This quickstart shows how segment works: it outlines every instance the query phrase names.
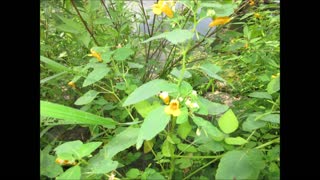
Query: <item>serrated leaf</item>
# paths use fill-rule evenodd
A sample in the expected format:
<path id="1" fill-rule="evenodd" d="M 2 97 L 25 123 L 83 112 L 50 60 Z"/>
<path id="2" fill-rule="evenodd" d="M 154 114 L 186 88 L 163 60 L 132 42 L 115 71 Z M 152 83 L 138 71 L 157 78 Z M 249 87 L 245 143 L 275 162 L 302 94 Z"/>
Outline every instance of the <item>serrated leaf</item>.
<path id="1" fill-rule="evenodd" d="M 227 144 L 234 145 L 242 145 L 248 142 L 248 141 L 244 139 L 241 137 L 228 137 L 224 139 Z"/>
<path id="2" fill-rule="evenodd" d="M 230 151 L 225 154 L 220 161 L 215 178 L 218 179 L 224 179 L 228 180 L 239 179 L 257 179 L 261 170 L 265 167 L 265 163 L 262 158 L 263 157 L 262 152 L 256 149 L 252 149 L 250 150 L 245 150 L 241 151 L 237 150 Z"/>
<path id="3" fill-rule="evenodd" d="M 152 37 L 142 42 L 143 43 L 145 43 L 156 39 L 165 38 L 173 44 L 176 44 L 184 42 L 187 40 L 192 38 L 194 34 L 188 30 L 179 29 L 175 29 L 175 30 L 168 32 L 163 33 L 159 35 Z"/>
<path id="4" fill-rule="evenodd" d="M 74 104 L 77 105 L 84 105 L 89 103 L 93 101 L 99 93 L 100 92 L 98 92 L 94 90 L 89 90 L 89 91 L 84 94 L 84 95 L 79 98 L 78 98 Z"/>
<path id="5" fill-rule="evenodd" d="M 142 124 L 139 133 L 137 142 L 136 147 L 138 149 L 140 148 L 144 140 L 150 140 L 163 130 L 164 130 L 170 119 L 170 115 L 166 114 L 164 110 L 164 106 L 161 106 L 154 110 L 149 113 Z"/>
<path id="6" fill-rule="evenodd" d="M 267 87 L 267 92 L 270 94 L 272 94 L 280 90 L 280 76 L 276 77 L 276 78 L 271 80 Z"/>
<path id="7" fill-rule="evenodd" d="M 169 93 L 177 92 L 178 90 L 178 88 L 176 84 L 173 84 L 161 79 L 157 79 L 144 84 L 132 92 L 128 97 L 123 104 L 123 106 L 127 106 L 142 101 L 151 97 L 157 94 L 161 91 L 166 91 Z"/>
<path id="8" fill-rule="evenodd" d="M 134 51 L 132 49 L 125 47 L 121 47 L 123 48 L 120 48 L 116 50 L 115 51 L 113 57 L 116 61 L 123 61 L 129 57 L 130 55 L 134 54 Z"/>
<path id="9" fill-rule="evenodd" d="M 269 93 L 265 92 L 253 92 L 251 93 L 247 96 L 251 97 L 265 99 L 271 99 L 272 101 L 272 97 Z"/>
<path id="10" fill-rule="evenodd" d="M 186 138 L 191 131 L 192 129 L 192 127 L 189 123 L 189 121 L 187 121 L 179 125 L 177 132 L 179 136 L 183 139 L 187 139 Z"/>
<path id="11" fill-rule="evenodd" d="M 220 117 L 218 121 L 218 124 L 220 128 L 223 132 L 228 134 L 234 132 L 238 127 L 239 123 L 237 117 L 236 117 L 231 109 L 230 109 Z"/>
<path id="12" fill-rule="evenodd" d="M 75 166 L 73 167 L 72 167 L 67 170 L 63 173 L 57 177 L 56 176 L 56 180 L 80 180 L 81 176 L 81 170 L 80 166 Z"/>
<path id="13" fill-rule="evenodd" d="M 85 87 L 94 83 L 100 80 L 106 76 L 110 70 L 111 69 L 105 66 L 107 65 L 103 64 L 97 64 L 99 65 L 95 65 L 94 70 L 88 74 L 88 75 L 84 81 L 83 86 L 84 87 Z"/>

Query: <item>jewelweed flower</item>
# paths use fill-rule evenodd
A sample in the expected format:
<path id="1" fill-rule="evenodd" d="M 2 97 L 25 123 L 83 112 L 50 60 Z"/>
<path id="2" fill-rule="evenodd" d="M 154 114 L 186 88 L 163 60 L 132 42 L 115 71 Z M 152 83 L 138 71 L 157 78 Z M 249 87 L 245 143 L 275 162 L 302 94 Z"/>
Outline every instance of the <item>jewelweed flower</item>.
<path id="1" fill-rule="evenodd" d="M 195 102 L 196 103 L 191 103 L 190 106 L 192 108 L 199 108 L 199 105 Z"/>
<path id="2" fill-rule="evenodd" d="M 177 99 L 181 102 L 184 100 L 182 99 L 184 98 L 180 97 Z"/>
<path id="3" fill-rule="evenodd" d="M 91 56 L 97 58 L 99 62 L 102 62 L 102 59 L 100 54 L 92 49 L 90 49 L 91 54 L 88 54 L 88 56 Z"/>
<path id="4" fill-rule="evenodd" d="M 249 5 L 252 6 L 255 4 L 254 0 L 249 0 Z"/>
<path id="5" fill-rule="evenodd" d="M 68 84 L 70 87 L 75 88 L 76 88 L 76 86 L 74 82 L 70 81 Z"/>
<path id="6" fill-rule="evenodd" d="M 66 165 L 72 166 L 78 164 L 74 161 L 71 161 L 65 160 L 58 158 L 54 161 L 57 163 L 57 164 L 65 166 Z"/>
<path id="7" fill-rule="evenodd" d="M 197 91 L 193 90 L 192 93 L 192 95 L 197 96 Z"/>
<path id="8" fill-rule="evenodd" d="M 173 1 L 169 1 L 159 0 L 158 3 L 153 5 L 152 8 L 154 14 L 160 15 L 162 12 L 170 18 L 174 17 L 173 16 L 173 12 L 171 8 L 173 5 L 174 7 L 174 3 Z"/>
<path id="9" fill-rule="evenodd" d="M 197 136 L 200 136 L 201 134 L 201 129 L 199 128 L 197 128 L 196 133 Z"/>
<path id="10" fill-rule="evenodd" d="M 171 100 L 169 105 L 165 107 L 165 113 L 170 114 L 174 116 L 178 116 L 182 113 L 181 112 L 179 108 L 179 101 L 175 99 L 174 99 L 172 100 Z"/>
<path id="11" fill-rule="evenodd" d="M 165 92 L 161 92 L 160 91 L 159 96 L 163 101 L 165 104 L 169 104 L 170 98 L 168 94 L 168 92 L 164 91 Z"/>
<path id="12" fill-rule="evenodd" d="M 262 18 L 260 17 L 262 16 L 258 13 L 254 13 L 254 17 L 258 19 Z"/>
<path id="13" fill-rule="evenodd" d="M 209 27 L 211 27 L 219 25 L 223 25 L 229 22 L 230 22 L 231 18 L 227 17 L 218 17 L 214 19 L 209 25 Z"/>

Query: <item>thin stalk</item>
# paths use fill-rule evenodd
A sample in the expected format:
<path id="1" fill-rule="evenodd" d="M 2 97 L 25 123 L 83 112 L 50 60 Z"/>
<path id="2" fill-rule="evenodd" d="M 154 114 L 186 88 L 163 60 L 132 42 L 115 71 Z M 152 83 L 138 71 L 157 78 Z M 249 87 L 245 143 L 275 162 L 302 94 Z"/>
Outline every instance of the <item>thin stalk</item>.
<path id="1" fill-rule="evenodd" d="M 272 144 L 275 143 L 279 143 L 280 141 L 280 137 L 277 138 L 272 140 L 259 146 L 258 146 L 254 148 L 259 149 Z"/>
<path id="2" fill-rule="evenodd" d="M 194 171 L 187 176 L 188 177 L 183 178 L 183 180 L 185 180 L 189 178 L 200 171 L 201 170 L 213 163 L 219 159 L 221 159 L 219 158 L 221 157 L 217 158 L 209 162 L 203 166 Z"/>

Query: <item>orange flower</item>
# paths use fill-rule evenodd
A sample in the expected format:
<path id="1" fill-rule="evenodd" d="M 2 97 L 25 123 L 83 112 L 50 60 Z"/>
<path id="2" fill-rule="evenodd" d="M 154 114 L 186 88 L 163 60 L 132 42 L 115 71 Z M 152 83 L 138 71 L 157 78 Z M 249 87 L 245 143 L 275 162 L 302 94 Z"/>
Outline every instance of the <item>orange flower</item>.
<path id="1" fill-rule="evenodd" d="M 209 25 L 209 27 L 211 27 L 219 25 L 223 25 L 229 22 L 230 22 L 231 18 L 227 17 L 218 17 L 212 21 Z"/>
<path id="2" fill-rule="evenodd" d="M 252 6 L 255 4 L 254 0 L 249 0 L 249 5 Z"/>
<path id="3" fill-rule="evenodd" d="M 163 12 L 165 14 L 170 18 L 174 17 L 173 16 L 173 12 L 171 8 L 174 4 L 174 2 L 172 1 L 167 1 L 159 0 L 158 3 L 153 5 L 152 7 L 153 13 L 159 15 Z"/>
<path id="4" fill-rule="evenodd" d="M 102 59 L 100 54 L 92 49 L 90 49 L 91 54 L 87 55 L 90 56 L 92 56 L 98 59 L 99 62 L 102 62 Z"/>
<path id="5" fill-rule="evenodd" d="M 74 82 L 70 81 L 68 84 L 70 87 L 75 88 L 76 88 L 76 86 Z"/>
<path id="6" fill-rule="evenodd" d="M 171 101 L 169 105 L 165 107 L 165 112 L 168 114 L 170 114 L 174 116 L 178 116 L 182 113 L 181 112 L 179 108 L 179 101 L 175 99 L 171 100 Z"/>
<path id="7" fill-rule="evenodd" d="M 162 90 L 159 94 L 159 96 L 163 101 L 165 104 L 169 104 L 170 98 L 168 94 L 168 92 L 164 91 L 163 93 Z"/>

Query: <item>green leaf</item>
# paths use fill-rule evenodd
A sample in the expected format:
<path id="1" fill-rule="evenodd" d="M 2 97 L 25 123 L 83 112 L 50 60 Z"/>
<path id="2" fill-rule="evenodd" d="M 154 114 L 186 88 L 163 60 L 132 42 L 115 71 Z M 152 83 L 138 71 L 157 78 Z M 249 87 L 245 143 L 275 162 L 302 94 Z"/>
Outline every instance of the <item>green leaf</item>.
<path id="1" fill-rule="evenodd" d="M 110 142 L 108 142 L 101 151 L 106 157 L 111 159 L 113 156 L 122 151 L 128 148 L 136 143 L 137 141 L 138 136 L 139 132 L 139 128 L 129 127 L 123 131 L 112 138 Z"/>
<path id="2" fill-rule="evenodd" d="M 53 70 L 57 72 L 66 71 L 72 71 L 72 70 L 65 66 L 50 59 L 43 56 L 40 56 L 40 61 L 45 63 Z"/>
<path id="3" fill-rule="evenodd" d="M 203 64 L 199 67 L 202 72 L 208 75 L 208 76 L 221 81 L 226 82 L 223 78 L 216 74 L 217 73 L 221 70 L 221 68 L 211 63 L 207 63 Z"/>
<path id="4" fill-rule="evenodd" d="M 164 130 L 170 119 L 170 115 L 166 114 L 164 110 L 164 106 L 161 106 L 154 110 L 149 113 L 142 124 L 141 127 L 138 138 L 137 142 L 136 147 L 138 150 L 140 148 L 144 140 L 150 140 L 163 130 Z"/>
<path id="5" fill-rule="evenodd" d="M 84 33 L 80 33 L 82 34 L 78 37 L 81 42 L 82 42 L 84 46 L 88 48 L 89 46 L 90 41 L 91 39 L 90 34 L 86 31 L 82 32 Z"/>
<path id="6" fill-rule="evenodd" d="M 110 172 L 116 169 L 118 165 L 118 163 L 117 161 L 113 161 L 110 159 L 97 158 L 93 160 L 95 161 L 90 161 L 89 165 L 87 167 L 87 172 L 85 173 L 92 174 L 105 174 Z"/>
<path id="7" fill-rule="evenodd" d="M 189 121 L 188 121 L 184 122 L 185 123 L 179 125 L 177 132 L 179 136 L 183 139 L 187 139 L 186 138 L 191 131 L 192 129 L 192 127 L 189 123 Z"/>
<path id="8" fill-rule="evenodd" d="M 79 166 L 75 166 L 73 167 L 72 167 L 67 170 L 62 174 L 57 177 L 56 176 L 56 180 L 80 180 L 81 176 L 81 168 Z"/>
<path id="9" fill-rule="evenodd" d="M 128 63 L 129 68 L 133 68 L 131 69 L 136 68 L 138 69 L 143 68 L 143 65 L 137 63 L 129 62 Z"/>
<path id="10" fill-rule="evenodd" d="M 168 138 L 167 138 L 162 145 L 161 149 L 162 155 L 163 153 L 163 156 L 167 157 L 171 157 L 172 154 L 174 154 L 175 148 L 175 146 L 169 142 Z"/>
<path id="11" fill-rule="evenodd" d="M 265 116 L 260 119 L 260 120 L 268 122 L 275 123 L 279 124 L 280 122 L 280 115 L 278 114 L 269 114 Z"/>
<path id="12" fill-rule="evenodd" d="M 163 33 L 159 35 L 152 37 L 142 42 L 143 43 L 145 43 L 156 39 L 165 38 L 172 43 L 175 44 L 181 43 L 186 41 L 187 40 L 192 38 L 194 34 L 188 30 L 179 29 L 175 29 L 175 30 L 168 32 Z"/>
<path id="13" fill-rule="evenodd" d="M 110 70 L 111 69 L 105 66 L 107 65 L 103 64 L 100 64 L 100 63 L 96 65 L 95 64 L 94 70 L 88 74 L 87 78 L 84 80 L 83 87 L 85 87 L 94 83 L 100 80 L 106 76 Z"/>
<path id="14" fill-rule="evenodd" d="M 200 117 L 195 116 L 192 118 L 196 125 L 202 128 L 208 136 L 212 138 L 217 141 L 219 141 L 223 140 L 224 136 L 224 134 L 216 127 L 208 121 L 207 121 Z"/>
<path id="15" fill-rule="evenodd" d="M 272 101 L 272 97 L 269 93 L 265 92 L 253 92 L 251 93 L 247 96 L 252 97 L 264 99 L 271 99 Z"/>
<path id="16" fill-rule="evenodd" d="M 84 144 L 83 144 L 80 148 L 78 152 L 79 152 L 79 154 L 80 158 L 90 155 L 93 151 L 97 149 L 102 143 L 103 142 L 92 142 Z"/>
<path id="17" fill-rule="evenodd" d="M 135 104 L 134 106 L 140 115 L 145 118 L 150 112 L 160 106 L 161 106 L 160 102 L 158 101 L 154 101 L 153 104 L 149 103 L 150 102 L 146 100 Z"/>
<path id="18" fill-rule="evenodd" d="M 175 162 L 175 164 L 179 165 L 180 170 L 181 169 L 185 169 L 192 166 L 192 161 L 190 159 L 182 158 L 181 159 L 177 159 Z"/>
<path id="19" fill-rule="evenodd" d="M 108 128 L 114 128 L 117 123 L 113 119 L 99 116 L 86 112 L 76 109 L 58 104 L 53 103 L 45 101 L 40 101 L 40 112 L 41 116 L 45 117 L 49 117 L 53 118 L 62 119 L 72 124 L 76 123 L 78 124 L 99 125 L 103 125 Z"/>
<path id="20" fill-rule="evenodd" d="M 265 126 L 266 124 L 266 122 L 262 121 L 255 121 L 255 118 L 260 115 L 262 114 L 260 113 L 258 114 L 256 113 L 252 114 L 250 114 L 244 122 L 243 121 L 242 128 L 245 132 L 246 131 L 250 132 L 256 129 L 258 129 Z"/>
<path id="21" fill-rule="evenodd" d="M 182 124 L 186 122 L 187 120 L 188 122 L 188 109 L 185 107 L 184 107 L 179 110 L 181 110 L 181 114 L 177 117 L 177 119 L 176 123 L 178 124 Z"/>
<path id="22" fill-rule="evenodd" d="M 177 146 L 180 151 L 184 152 L 188 152 L 193 153 L 197 152 L 197 150 L 194 146 L 187 144 L 186 144 L 180 143 L 182 144 L 178 144 Z"/>
<path id="23" fill-rule="evenodd" d="M 160 173 L 155 170 L 151 168 L 146 168 L 144 172 L 141 177 L 141 180 L 165 180 L 165 179 Z"/>
<path id="24" fill-rule="evenodd" d="M 217 142 L 211 139 L 209 139 L 211 140 L 207 142 L 198 146 L 198 151 L 202 152 L 206 152 L 207 153 L 212 152 L 216 153 L 219 152 L 224 151 L 224 149 L 221 143 L 222 142 Z"/>
<path id="25" fill-rule="evenodd" d="M 100 92 L 98 92 L 94 90 L 89 90 L 89 91 L 84 94 L 84 95 L 79 98 L 78 98 L 74 104 L 77 105 L 84 105 L 89 103 L 93 101 L 99 93 Z"/>
<path id="26" fill-rule="evenodd" d="M 56 147 L 54 150 L 58 156 L 59 156 L 59 155 L 64 153 L 77 155 L 78 159 L 79 157 L 80 159 L 79 152 L 80 147 L 84 144 L 79 140 L 75 140 L 77 141 L 72 141 L 64 143 Z"/>
<path id="27" fill-rule="evenodd" d="M 241 151 L 237 150 L 230 151 L 225 154 L 220 161 L 215 178 L 218 179 L 224 179 L 228 180 L 239 179 L 257 179 L 261 170 L 265 167 L 265 163 L 262 158 L 263 157 L 262 152 L 256 149 L 252 149 L 250 150 L 245 150 Z"/>
<path id="28" fill-rule="evenodd" d="M 142 101 L 151 97 L 157 94 L 161 91 L 166 91 L 169 93 L 177 92 L 178 88 L 176 84 L 173 84 L 161 79 L 157 79 L 144 84 L 131 93 L 123 104 L 123 106 L 127 106 Z"/>
<path id="29" fill-rule="evenodd" d="M 62 72 L 57 74 L 44 78 L 45 79 L 41 79 L 40 84 L 46 83 L 47 82 L 51 80 L 59 77 L 66 74 L 66 72 Z"/>
<path id="30" fill-rule="evenodd" d="M 126 174 L 126 177 L 132 179 L 133 179 L 137 178 L 140 174 L 140 173 L 139 169 L 135 168 L 131 168 Z"/>
<path id="31" fill-rule="evenodd" d="M 123 61 L 129 57 L 130 55 L 134 54 L 134 51 L 132 49 L 125 47 L 121 47 L 123 48 L 116 49 L 114 54 L 113 57 L 116 61 Z"/>
<path id="32" fill-rule="evenodd" d="M 242 145 L 248 142 L 248 141 L 244 139 L 241 137 L 234 137 L 236 138 L 232 137 L 227 137 L 226 139 L 225 137 L 225 141 L 227 144 L 234 145 Z"/>
<path id="33" fill-rule="evenodd" d="M 239 123 L 237 117 L 236 117 L 231 109 L 230 109 L 219 118 L 218 123 L 220 128 L 223 132 L 228 134 L 234 132 L 238 127 Z"/>
<path id="34" fill-rule="evenodd" d="M 181 70 L 179 70 L 176 68 L 175 68 L 171 71 L 170 75 L 171 74 L 177 78 L 180 78 L 181 72 Z M 186 79 L 192 77 L 191 73 L 186 70 L 183 75 L 183 79 Z"/>
<path id="35" fill-rule="evenodd" d="M 51 155 L 48 154 L 48 152 L 42 151 L 40 153 L 41 158 L 40 163 L 40 174 L 46 176 L 50 178 L 53 178 L 57 176 L 62 173 L 63 173 L 63 168 L 56 163 L 55 162 L 55 157 Z"/>
<path id="36" fill-rule="evenodd" d="M 271 80 L 267 87 L 267 92 L 270 94 L 272 94 L 280 90 L 280 76 L 279 76 L 276 78 Z"/>
<path id="37" fill-rule="evenodd" d="M 226 111 L 229 107 L 226 105 L 221 104 L 212 102 L 202 97 L 199 97 L 200 102 L 205 106 L 203 107 L 206 107 L 208 111 L 208 114 L 213 115 L 217 115 L 222 113 Z"/>
<path id="38" fill-rule="evenodd" d="M 221 1 L 217 2 L 212 2 L 204 3 L 206 2 L 201 3 L 201 6 L 204 7 L 213 8 L 216 13 L 215 15 L 218 17 L 222 17 L 231 15 L 234 11 L 234 9 L 236 6 L 236 4 L 231 1 Z"/>

